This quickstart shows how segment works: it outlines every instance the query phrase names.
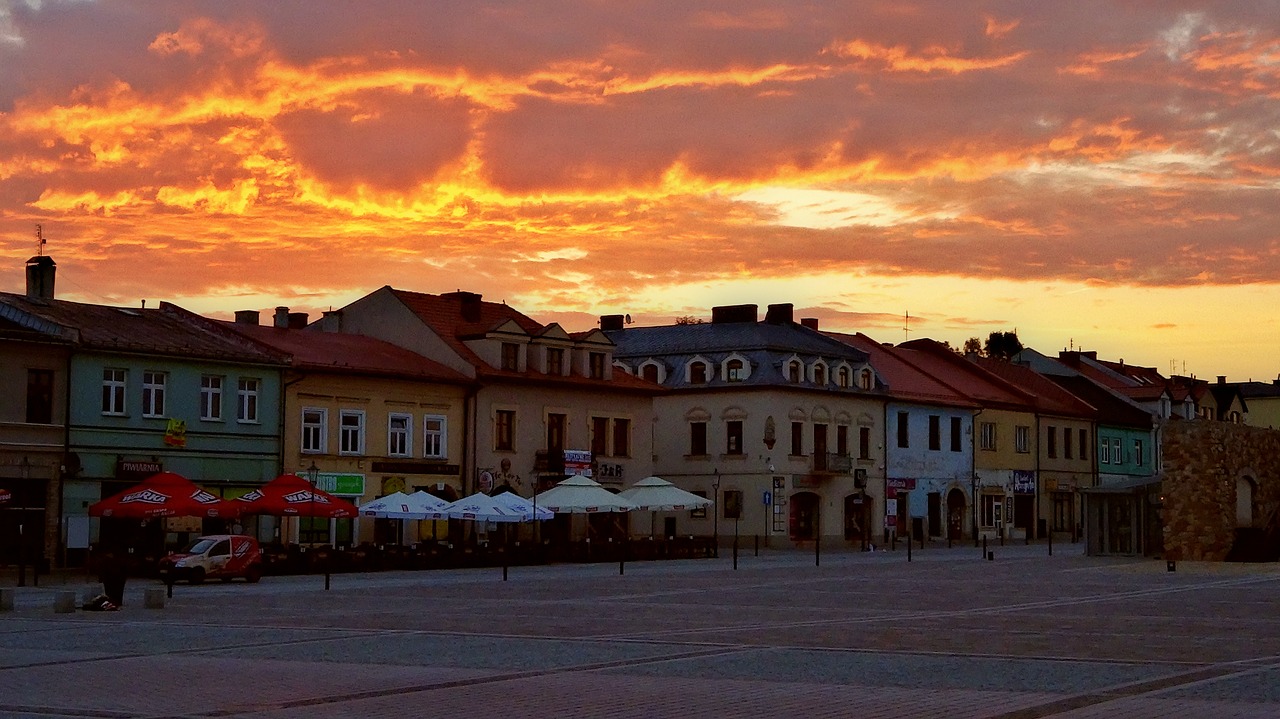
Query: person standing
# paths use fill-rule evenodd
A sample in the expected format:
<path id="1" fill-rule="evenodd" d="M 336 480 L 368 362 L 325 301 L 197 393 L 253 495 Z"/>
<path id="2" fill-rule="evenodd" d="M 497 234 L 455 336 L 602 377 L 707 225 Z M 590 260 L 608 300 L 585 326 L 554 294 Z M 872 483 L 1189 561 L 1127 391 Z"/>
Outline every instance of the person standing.
<path id="1" fill-rule="evenodd" d="M 118 607 L 123 605 L 123 596 L 128 573 L 125 561 L 117 550 L 108 550 L 101 559 L 99 570 L 99 579 L 103 585 L 104 593 L 110 602 Z"/>

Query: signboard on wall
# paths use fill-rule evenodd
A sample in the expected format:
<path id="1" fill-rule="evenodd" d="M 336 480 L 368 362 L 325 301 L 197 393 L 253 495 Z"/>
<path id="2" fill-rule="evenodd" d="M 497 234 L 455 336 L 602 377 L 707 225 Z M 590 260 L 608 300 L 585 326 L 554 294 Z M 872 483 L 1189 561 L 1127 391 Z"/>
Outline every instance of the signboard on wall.
<path id="1" fill-rule="evenodd" d="M 588 477 L 592 477 L 592 453 L 587 450 L 563 450 L 564 460 L 564 473 L 567 475 L 580 475 Z"/>
<path id="2" fill-rule="evenodd" d="M 350 496 L 363 496 L 365 492 L 365 476 L 361 474 L 329 473 L 318 473 L 316 481 L 316 487 L 331 494 Z M 305 471 L 298 474 L 305 478 L 309 478 Z"/>
<path id="3" fill-rule="evenodd" d="M 1013 492 L 1016 494 L 1034 494 L 1036 491 L 1036 477 L 1034 471 L 1022 470 L 1013 470 Z"/>

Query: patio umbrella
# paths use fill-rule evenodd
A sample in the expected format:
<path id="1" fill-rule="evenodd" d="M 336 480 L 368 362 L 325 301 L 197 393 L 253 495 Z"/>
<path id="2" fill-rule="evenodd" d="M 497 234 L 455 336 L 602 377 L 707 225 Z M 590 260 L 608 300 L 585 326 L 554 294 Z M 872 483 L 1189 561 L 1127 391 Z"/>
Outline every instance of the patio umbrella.
<path id="1" fill-rule="evenodd" d="M 640 510 L 659 511 L 678 511 L 705 508 L 713 503 L 711 499 L 688 492 L 657 476 L 651 476 L 639 481 L 617 495 L 632 501 Z"/>
<path id="2" fill-rule="evenodd" d="M 161 472 L 149 477 L 134 487 L 90 505 L 89 516 L 140 519 L 181 516 L 207 518 L 230 518 L 238 515 L 241 508 L 233 502 L 222 499 L 206 491 L 186 478 L 173 472 Z"/>
<path id="3" fill-rule="evenodd" d="M 333 519 L 358 517 L 359 511 L 356 506 L 349 502 L 312 486 L 309 481 L 295 474 L 282 474 L 261 487 L 233 500 L 239 504 L 242 513 L 281 516 L 316 517 Z"/>
<path id="4" fill-rule="evenodd" d="M 360 515 L 388 519 L 398 519 L 407 518 L 410 510 L 407 503 L 408 495 L 398 491 L 359 506 Z"/>
<path id="5" fill-rule="evenodd" d="M 6 489 L 0 488 L 0 505 L 8 502 L 12 500 L 12 495 L 10 491 Z"/>
<path id="6" fill-rule="evenodd" d="M 550 519 L 553 514 L 542 506 L 537 507 L 536 517 L 531 502 L 510 493 L 503 493 L 493 496 L 489 496 L 482 493 L 476 493 L 447 505 L 438 512 L 441 517 L 492 522 L 521 522 Z"/>
<path id="7" fill-rule="evenodd" d="M 565 479 L 549 490 L 535 496 L 534 501 L 539 508 L 545 508 L 557 514 L 573 514 L 607 512 L 628 512 L 638 509 L 637 505 L 625 498 L 611 492 L 598 483 L 585 476 L 577 475 Z"/>

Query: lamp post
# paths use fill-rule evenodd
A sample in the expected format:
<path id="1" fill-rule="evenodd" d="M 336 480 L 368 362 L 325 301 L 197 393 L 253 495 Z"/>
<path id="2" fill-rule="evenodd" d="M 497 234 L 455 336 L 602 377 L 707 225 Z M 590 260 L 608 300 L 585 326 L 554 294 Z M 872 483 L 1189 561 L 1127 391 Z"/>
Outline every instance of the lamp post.
<path id="1" fill-rule="evenodd" d="M 315 493 L 317 488 L 318 482 L 319 469 L 313 460 L 307 470 L 308 480 L 313 488 L 309 498 L 309 503 L 310 507 L 309 514 L 309 519 L 312 525 L 311 532 L 314 533 L 314 524 L 316 520 L 315 509 Z M 325 590 L 330 590 L 330 562 L 327 551 L 325 557 L 322 562 L 325 576 Z"/>
<path id="2" fill-rule="evenodd" d="M 25 505 L 26 487 L 28 483 L 31 467 L 28 456 L 23 456 L 19 468 L 22 482 L 18 491 L 23 493 L 22 506 L 17 507 L 18 517 L 18 566 L 19 570 L 17 586 L 22 587 L 26 586 L 26 553 L 24 537 Z"/>
<path id="3" fill-rule="evenodd" d="M 979 543 L 978 518 L 978 499 L 977 490 L 979 478 L 976 473 L 971 476 L 971 487 L 972 527 L 974 542 L 974 547 L 978 549 Z"/>
<path id="4" fill-rule="evenodd" d="M 719 541 L 718 540 L 718 519 L 720 511 L 720 506 L 718 493 L 720 486 L 720 475 L 717 467 L 713 472 L 713 480 L 712 484 L 713 490 L 713 504 L 712 508 L 713 514 L 713 557 L 718 558 Z"/>

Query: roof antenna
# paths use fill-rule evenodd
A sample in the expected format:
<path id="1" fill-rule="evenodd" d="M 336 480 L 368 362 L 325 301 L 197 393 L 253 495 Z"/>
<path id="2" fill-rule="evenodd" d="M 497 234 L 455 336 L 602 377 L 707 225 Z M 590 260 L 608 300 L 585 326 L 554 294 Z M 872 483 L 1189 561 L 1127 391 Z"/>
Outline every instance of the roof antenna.
<path id="1" fill-rule="evenodd" d="M 909 311 L 904 313 L 904 327 L 902 328 L 904 332 L 904 342 L 909 341 L 909 331 L 910 333 L 909 320 L 910 320 Z"/>
<path id="2" fill-rule="evenodd" d="M 41 224 L 35 224 L 36 232 L 36 236 L 38 241 L 37 245 L 37 256 L 43 256 L 43 250 L 47 241 L 43 236 Z"/>

